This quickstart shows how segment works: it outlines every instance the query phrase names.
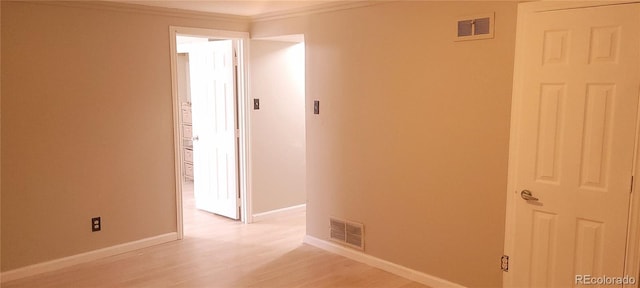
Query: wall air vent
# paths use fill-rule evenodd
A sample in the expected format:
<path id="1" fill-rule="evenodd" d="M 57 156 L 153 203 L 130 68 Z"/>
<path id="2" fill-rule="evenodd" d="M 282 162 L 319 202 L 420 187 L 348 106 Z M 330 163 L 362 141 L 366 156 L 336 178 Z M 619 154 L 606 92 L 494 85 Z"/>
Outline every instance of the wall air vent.
<path id="1" fill-rule="evenodd" d="M 344 220 L 335 218 L 330 218 L 330 239 L 350 247 L 355 248 L 360 250 L 364 250 L 364 228 L 363 224 Z"/>
<path id="2" fill-rule="evenodd" d="M 346 229 L 346 243 L 357 248 L 362 250 L 364 249 L 364 245 L 363 224 L 357 223 L 347 222 Z"/>
<path id="3" fill-rule="evenodd" d="M 484 14 L 464 17 L 457 19 L 456 41 L 473 40 L 485 39 L 489 39 L 494 37 L 494 12 L 489 14 Z"/>
<path id="4" fill-rule="evenodd" d="M 346 242 L 346 222 L 338 219 L 331 218 L 330 221 L 330 238 L 333 240 L 341 242 Z"/>

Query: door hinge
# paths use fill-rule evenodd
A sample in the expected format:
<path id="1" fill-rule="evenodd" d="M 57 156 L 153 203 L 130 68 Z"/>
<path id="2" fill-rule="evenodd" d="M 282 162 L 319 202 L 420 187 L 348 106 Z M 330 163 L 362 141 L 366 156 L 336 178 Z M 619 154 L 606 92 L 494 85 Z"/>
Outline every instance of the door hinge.
<path id="1" fill-rule="evenodd" d="M 634 183 L 634 176 L 631 177 L 630 193 L 634 192 L 633 191 Z"/>
<path id="2" fill-rule="evenodd" d="M 501 270 L 505 272 L 508 272 L 509 270 L 509 256 L 507 255 L 503 255 L 501 258 Z"/>

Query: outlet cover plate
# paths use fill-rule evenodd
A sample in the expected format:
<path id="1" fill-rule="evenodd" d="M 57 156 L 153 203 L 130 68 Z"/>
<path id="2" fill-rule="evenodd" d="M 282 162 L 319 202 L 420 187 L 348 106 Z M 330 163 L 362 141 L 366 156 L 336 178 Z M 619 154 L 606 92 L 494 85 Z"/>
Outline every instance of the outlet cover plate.
<path id="1" fill-rule="evenodd" d="M 101 217 L 95 217 L 91 219 L 92 225 L 92 232 L 96 232 L 101 231 Z"/>

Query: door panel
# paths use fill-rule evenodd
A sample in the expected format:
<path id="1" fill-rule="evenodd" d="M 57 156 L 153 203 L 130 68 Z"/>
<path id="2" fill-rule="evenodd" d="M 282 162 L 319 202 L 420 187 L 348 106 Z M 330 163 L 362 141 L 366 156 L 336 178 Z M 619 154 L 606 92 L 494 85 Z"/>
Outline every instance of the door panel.
<path id="1" fill-rule="evenodd" d="M 232 39 L 193 44 L 189 49 L 192 66 L 191 75 L 193 114 L 194 152 L 194 194 L 197 208 L 234 219 L 239 219 L 236 137 L 235 96 L 233 52 Z"/>
<path id="2" fill-rule="evenodd" d="M 515 202 L 515 242 L 510 272 L 517 287 L 572 287 L 575 283 L 575 275 L 610 276 L 623 276 L 631 177 L 638 101 L 640 54 L 639 5 L 635 4 L 552 11 L 532 13 L 525 26 L 525 46 L 524 75 L 521 89 L 522 93 L 517 140 L 519 149 L 515 182 L 518 192 L 529 190 L 539 201 L 519 199 Z"/>

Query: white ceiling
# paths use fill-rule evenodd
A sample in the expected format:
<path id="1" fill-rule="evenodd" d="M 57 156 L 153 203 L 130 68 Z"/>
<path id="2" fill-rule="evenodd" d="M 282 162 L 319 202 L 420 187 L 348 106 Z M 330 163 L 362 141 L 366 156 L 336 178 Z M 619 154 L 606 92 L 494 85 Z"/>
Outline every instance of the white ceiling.
<path id="1" fill-rule="evenodd" d="M 256 16 L 273 13 L 301 9 L 312 6 L 321 5 L 330 2 L 347 2 L 336 0 L 307 0 L 285 1 L 261 0 L 247 0 L 225 1 L 197 0 L 166 0 L 162 1 L 154 0 L 106 0 L 109 1 L 159 7 L 179 9 L 214 13 L 218 13 L 245 16 Z"/>

